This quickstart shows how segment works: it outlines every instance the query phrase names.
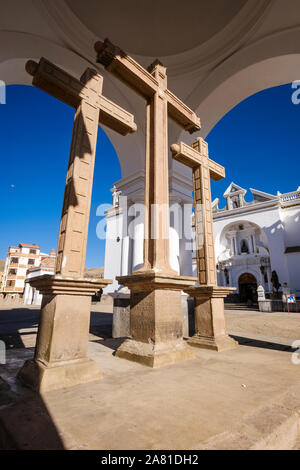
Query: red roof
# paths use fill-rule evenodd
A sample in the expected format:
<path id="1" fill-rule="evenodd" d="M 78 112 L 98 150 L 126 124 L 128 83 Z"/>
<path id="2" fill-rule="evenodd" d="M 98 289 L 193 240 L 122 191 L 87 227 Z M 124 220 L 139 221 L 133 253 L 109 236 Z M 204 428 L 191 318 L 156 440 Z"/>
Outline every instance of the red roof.
<path id="1" fill-rule="evenodd" d="M 28 244 L 20 243 L 19 246 L 31 247 L 36 248 L 40 248 L 40 246 L 32 244 Z"/>

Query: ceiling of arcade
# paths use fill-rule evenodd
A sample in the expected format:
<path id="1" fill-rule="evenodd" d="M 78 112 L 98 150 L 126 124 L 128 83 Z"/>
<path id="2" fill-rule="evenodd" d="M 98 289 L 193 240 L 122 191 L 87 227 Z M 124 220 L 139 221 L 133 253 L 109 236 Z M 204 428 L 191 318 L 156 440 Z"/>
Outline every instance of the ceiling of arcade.
<path id="1" fill-rule="evenodd" d="M 126 0 L 126 8 L 124 8 L 124 0 L 116 0 L 109 2 L 100 2 L 96 0 L 85 1 L 79 0 L 66 0 L 66 2 L 77 18 L 83 22 L 87 28 L 100 38 L 109 37 L 114 43 L 119 44 L 129 53 L 145 56 L 166 56 L 179 54 L 203 44 L 224 28 L 243 7 L 247 0 L 232 0 L 224 2 L 224 0 L 185 0 L 185 2 L 174 2 L 174 0 L 154 0 L 147 2 L 136 0 Z M 113 21 L 107 21 L 107 18 L 113 18 Z"/>
<path id="2" fill-rule="evenodd" d="M 243 82 L 230 80 L 251 66 L 285 54 L 300 54 L 300 0 L 289 0 L 289 8 L 286 8 L 286 0 L 212 0 L 188 0 L 181 2 L 170 0 L 153 0 L 147 3 L 136 0 L 113 0 L 109 2 L 99 0 L 10 0 L 0 15 L 0 79 L 10 83 L 30 83 L 30 78 L 25 72 L 24 66 L 27 59 L 38 59 L 43 55 L 77 77 L 88 65 L 97 68 L 104 77 L 104 94 L 135 115 L 139 130 L 138 135 L 122 138 L 108 132 L 118 153 L 124 177 L 142 167 L 144 163 L 144 147 L 145 107 L 143 101 L 95 63 L 94 42 L 107 36 L 145 66 L 158 57 L 168 69 L 168 87 L 188 105 L 199 112 L 205 136 L 215 122 L 240 100 L 262 87 L 272 86 L 286 80 L 287 72 L 292 62 L 295 71 L 296 64 L 300 64 L 299 58 L 282 67 L 279 63 L 268 71 L 263 79 L 264 68 L 259 72 L 255 69 L 242 77 Z M 181 137 L 179 128 L 170 124 L 170 141 L 175 142 Z M 188 144 L 196 137 L 185 133 L 184 138 Z M 229 85 L 224 92 L 222 87 L 229 79 Z"/>

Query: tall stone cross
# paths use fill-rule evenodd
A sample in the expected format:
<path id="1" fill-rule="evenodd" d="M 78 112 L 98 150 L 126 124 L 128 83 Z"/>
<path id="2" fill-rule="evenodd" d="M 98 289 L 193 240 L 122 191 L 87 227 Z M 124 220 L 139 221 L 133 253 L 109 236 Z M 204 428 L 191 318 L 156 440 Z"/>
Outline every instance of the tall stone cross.
<path id="1" fill-rule="evenodd" d="M 27 385 L 39 392 L 76 385 L 81 383 L 99 379 L 101 374 L 97 363 L 87 358 L 91 296 L 112 281 L 101 279 L 84 279 L 84 273 L 96 147 L 99 123 L 106 125 L 120 134 L 125 135 L 137 129 L 132 115 L 107 99 L 102 95 L 103 77 L 89 67 L 78 80 L 43 57 L 38 64 L 32 61 L 27 62 L 26 69 L 33 77 L 33 84 L 54 97 L 75 108 L 75 116 L 58 241 L 56 272 L 54 276 L 42 276 L 32 279 L 31 285 L 43 294 L 42 308 L 34 359 L 26 362 L 17 376 Z"/>
<path id="2" fill-rule="evenodd" d="M 225 168 L 208 158 L 208 145 L 202 138 L 198 138 L 190 147 L 182 142 L 171 146 L 172 155 L 175 160 L 191 168 L 193 172 L 194 215 L 195 219 L 196 247 L 197 272 L 199 285 L 217 285 L 214 245 L 213 228 L 212 211 L 211 200 L 210 179 L 217 181 L 225 178 Z"/>
<path id="3" fill-rule="evenodd" d="M 182 331 L 181 291 L 195 282 L 195 278 L 179 276 L 171 269 L 169 261 L 169 185 L 168 162 L 168 118 L 172 119 L 181 127 L 191 133 L 200 130 L 200 118 L 168 89 L 166 68 L 157 60 L 146 70 L 121 49 L 113 45 L 109 40 L 95 44 L 98 62 L 105 66 L 107 70 L 146 100 L 146 148 L 145 171 L 145 217 L 144 266 L 130 276 L 119 277 L 118 281 L 131 289 L 130 332 L 132 339 L 126 340 L 117 351 L 117 355 L 154 367 L 192 357 L 192 350 L 183 342 Z"/>
<path id="4" fill-rule="evenodd" d="M 236 347 L 237 343 L 226 334 L 226 330 L 224 310 L 224 298 L 235 288 L 217 287 L 217 277 L 215 260 L 213 226 L 213 220 L 211 200 L 211 179 L 217 181 L 225 178 L 225 168 L 209 158 L 208 145 L 202 138 L 198 138 L 191 147 L 181 142 L 170 147 L 174 159 L 193 169 L 194 209 L 196 244 L 196 255 L 198 282 L 198 287 L 190 287 L 184 291 L 195 299 L 195 335 L 188 341 L 191 345 L 220 351 Z"/>
<path id="5" fill-rule="evenodd" d="M 118 47 L 105 40 L 104 43 L 100 42 L 96 43 L 95 48 L 97 52 L 97 61 L 105 66 L 108 71 L 114 75 L 146 100 L 146 110 L 147 122 L 146 137 L 145 202 L 147 215 L 146 220 L 148 225 L 145 229 L 146 234 L 144 248 L 144 270 L 152 269 L 158 272 L 172 272 L 169 262 L 169 193 L 168 166 L 168 118 L 172 119 L 181 127 L 191 133 L 201 130 L 200 120 L 194 112 L 190 109 L 168 89 L 166 68 L 157 60 L 146 70 Z"/>
<path id="6" fill-rule="evenodd" d="M 64 197 L 57 251 L 56 273 L 65 276 L 79 277 L 83 276 L 85 265 L 87 238 L 93 180 L 96 147 L 99 123 L 105 125 L 123 135 L 136 131 L 136 126 L 133 115 L 107 99 L 102 95 L 103 79 L 95 70 L 88 68 L 79 80 L 45 59 L 43 57 L 38 64 L 32 61 L 27 62 L 26 70 L 33 76 L 33 85 L 48 93 L 54 97 L 75 108 L 75 116 Z"/>

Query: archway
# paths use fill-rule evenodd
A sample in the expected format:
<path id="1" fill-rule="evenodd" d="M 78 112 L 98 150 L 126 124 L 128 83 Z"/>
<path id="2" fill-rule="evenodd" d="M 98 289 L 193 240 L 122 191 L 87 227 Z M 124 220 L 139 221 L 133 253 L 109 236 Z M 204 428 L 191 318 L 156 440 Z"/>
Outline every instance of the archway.
<path id="1" fill-rule="evenodd" d="M 254 275 L 250 273 L 244 273 L 239 277 L 238 284 L 239 284 L 239 288 L 240 302 L 252 302 L 252 303 L 257 301 L 257 281 Z"/>

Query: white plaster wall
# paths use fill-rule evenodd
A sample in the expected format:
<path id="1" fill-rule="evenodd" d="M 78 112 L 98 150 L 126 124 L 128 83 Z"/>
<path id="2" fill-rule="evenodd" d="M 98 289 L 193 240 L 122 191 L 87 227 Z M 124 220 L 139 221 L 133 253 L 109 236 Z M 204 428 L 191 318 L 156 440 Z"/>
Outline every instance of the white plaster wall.
<path id="1" fill-rule="evenodd" d="M 300 253 L 291 253 L 284 256 L 286 256 L 286 260 L 290 275 L 290 285 L 291 293 L 298 295 L 296 296 L 300 296 Z"/>
<path id="2" fill-rule="evenodd" d="M 282 218 L 285 229 L 285 239 L 286 247 L 299 246 L 300 244 L 300 206 L 298 205 L 297 207 L 293 207 L 286 209 L 281 209 Z"/>
<path id="3" fill-rule="evenodd" d="M 27 268 L 18 268 L 17 271 L 17 276 L 26 276 Z"/>
<path id="4" fill-rule="evenodd" d="M 105 293 L 114 292 L 118 288 L 118 284 L 115 278 L 122 274 L 122 250 L 123 228 L 123 213 L 110 212 L 108 217 L 106 219 L 107 226 L 106 233 L 106 243 L 105 256 L 104 275 L 105 279 L 110 279 L 114 282 L 104 290 Z M 117 240 L 119 236 L 120 241 Z M 113 217 L 112 214 L 116 214 Z"/>
<path id="5" fill-rule="evenodd" d="M 24 286 L 24 280 L 17 279 L 15 284 L 15 288 L 23 288 Z"/>
<path id="6" fill-rule="evenodd" d="M 28 273 L 26 279 L 24 293 L 24 304 L 27 305 L 41 305 L 43 296 L 40 292 L 32 288 L 27 280 L 37 277 L 45 275 L 53 275 L 54 273 L 54 269 L 46 268 L 45 269 L 41 268 L 41 269 L 33 271 Z"/>

